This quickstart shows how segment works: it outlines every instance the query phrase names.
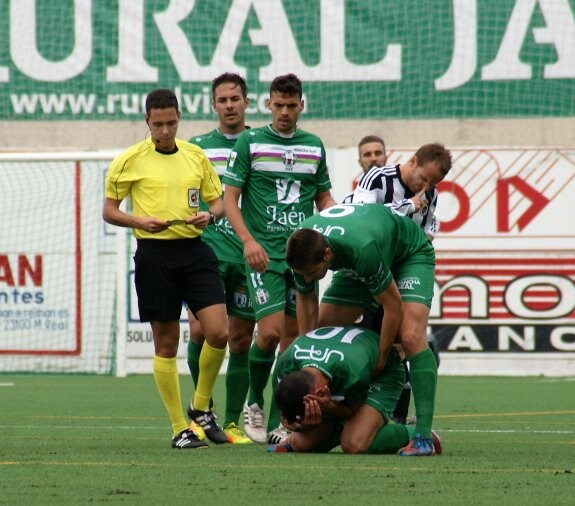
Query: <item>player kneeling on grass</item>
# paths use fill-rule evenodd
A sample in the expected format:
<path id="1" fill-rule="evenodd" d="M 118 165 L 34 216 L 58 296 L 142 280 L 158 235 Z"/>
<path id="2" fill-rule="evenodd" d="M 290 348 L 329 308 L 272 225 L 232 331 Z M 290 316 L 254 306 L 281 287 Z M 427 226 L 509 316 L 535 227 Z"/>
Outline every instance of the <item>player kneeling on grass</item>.
<path id="1" fill-rule="evenodd" d="M 279 382 L 274 393 L 284 426 L 293 432 L 280 445 L 270 447 L 270 451 L 327 452 L 339 445 L 345 453 L 394 454 L 405 446 L 413 436 L 416 427 L 390 423 L 391 415 L 402 390 L 404 382 L 404 368 L 395 349 L 390 351 L 387 362 L 381 371 L 376 371 L 379 355 L 379 335 L 369 330 L 356 327 L 323 327 L 298 337 L 278 359 L 275 371 Z M 441 446 L 438 436 L 433 432 L 434 454 L 441 454 Z"/>

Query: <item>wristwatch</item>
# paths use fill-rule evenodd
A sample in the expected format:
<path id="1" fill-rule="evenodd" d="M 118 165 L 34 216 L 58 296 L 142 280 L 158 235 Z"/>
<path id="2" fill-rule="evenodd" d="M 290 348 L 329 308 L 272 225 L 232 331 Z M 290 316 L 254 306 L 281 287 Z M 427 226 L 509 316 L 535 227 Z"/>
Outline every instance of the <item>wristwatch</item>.
<path id="1" fill-rule="evenodd" d="M 213 213 L 209 212 L 210 216 L 209 222 L 208 223 L 209 225 L 217 223 L 216 222 L 216 217 Z"/>

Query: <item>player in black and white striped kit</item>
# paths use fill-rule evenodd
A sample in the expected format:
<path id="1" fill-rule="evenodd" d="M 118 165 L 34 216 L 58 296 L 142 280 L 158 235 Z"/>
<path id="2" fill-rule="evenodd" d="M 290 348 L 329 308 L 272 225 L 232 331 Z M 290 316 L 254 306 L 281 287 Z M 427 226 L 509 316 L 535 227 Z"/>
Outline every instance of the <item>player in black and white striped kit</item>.
<path id="1" fill-rule="evenodd" d="M 374 167 L 362 176 L 355 191 L 346 197 L 342 203 L 360 202 L 365 203 L 381 203 L 390 207 L 400 214 L 407 216 L 421 226 L 432 241 L 439 229 L 439 222 L 435 214 L 438 192 L 435 186 L 425 187 L 416 193 L 410 188 L 421 184 L 414 179 L 424 179 L 421 175 L 416 174 L 417 170 L 410 170 L 409 161 L 404 168 L 405 174 L 402 178 L 401 165 L 392 166 Z"/>
<path id="2" fill-rule="evenodd" d="M 342 204 L 348 204 L 358 202 L 383 204 L 392 208 L 397 212 L 410 218 L 423 228 L 430 240 L 434 238 L 439 230 L 439 222 L 434 212 L 437 205 L 437 189 L 435 185 L 428 187 L 429 182 L 434 174 L 424 174 L 424 167 L 414 166 L 413 158 L 405 164 L 375 167 L 367 171 L 361 178 L 355 190 L 344 198 Z M 417 192 L 414 191 L 422 185 L 426 185 Z"/>
<path id="3" fill-rule="evenodd" d="M 373 167 L 363 174 L 355 191 L 344 198 L 343 203 L 381 203 L 394 209 L 397 213 L 407 216 L 420 225 L 431 241 L 439 230 L 439 221 L 435 215 L 438 193 L 436 186 L 446 175 L 451 165 L 449 153 L 441 144 L 434 143 L 422 146 L 407 162 L 394 166 Z M 361 282 L 348 273 L 340 271 L 334 274 L 332 281 L 322 298 L 319 316 L 320 324 L 340 324 L 361 319 L 360 325 L 376 330 L 380 329 L 382 312 L 380 307 L 366 295 Z M 411 384 L 407 381 L 402 397 L 399 402 L 394 415 L 397 420 L 405 424 L 411 394 Z M 433 336 L 428 336 L 429 343 L 435 354 L 439 364 L 439 358 Z"/>

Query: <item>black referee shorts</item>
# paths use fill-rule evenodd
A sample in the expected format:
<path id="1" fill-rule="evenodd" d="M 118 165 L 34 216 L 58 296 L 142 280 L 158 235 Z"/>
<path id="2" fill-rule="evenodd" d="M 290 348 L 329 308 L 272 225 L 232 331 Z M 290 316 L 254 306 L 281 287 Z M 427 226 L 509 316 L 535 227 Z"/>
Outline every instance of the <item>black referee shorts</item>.
<path id="1" fill-rule="evenodd" d="M 216 304 L 225 303 L 224 290 L 218 270 L 218 261 L 212 249 L 200 237 L 191 239 L 168 240 L 140 239 L 134 256 L 135 268 L 135 284 L 138 300 L 140 322 L 153 321 L 168 322 L 180 319 L 183 301 L 195 313 L 203 308 Z"/>

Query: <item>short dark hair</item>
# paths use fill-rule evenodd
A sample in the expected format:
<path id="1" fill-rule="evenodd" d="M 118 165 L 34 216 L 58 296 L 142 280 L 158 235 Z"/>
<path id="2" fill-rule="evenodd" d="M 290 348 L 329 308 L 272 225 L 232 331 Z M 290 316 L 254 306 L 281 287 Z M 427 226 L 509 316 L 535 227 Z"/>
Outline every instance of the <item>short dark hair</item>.
<path id="1" fill-rule="evenodd" d="M 149 116 L 151 109 L 161 109 L 174 108 L 179 111 L 178 99 L 172 90 L 164 88 L 152 90 L 146 97 L 145 106 L 146 115 Z"/>
<path id="2" fill-rule="evenodd" d="M 215 100 L 215 91 L 217 87 L 224 83 L 232 83 L 240 87 L 243 98 L 247 98 L 247 91 L 248 91 L 246 82 L 244 78 L 238 74 L 229 72 L 226 72 L 213 79 L 211 88 L 212 92 L 212 100 L 216 101 Z"/>
<path id="3" fill-rule="evenodd" d="M 313 375 L 308 371 L 302 369 L 289 374 L 284 378 L 280 380 L 275 390 L 274 396 L 278 408 L 283 418 L 290 423 L 297 423 L 297 417 L 304 418 L 305 412 L 304 396 L 312 392 L 315 382 Z"/>
<path id="4" fill-rule="evenodd" d="M 290 96 L 297 96 L 301 99 L 303 95 L 302 83 L 298 77 L 294 73 L 289 73 L 289 74 L 278 76 L 271 82 L 270 89 L 270 97 L 273 92 L 284 94 Z"/>
<path id="5" fill-rule="evenodd" d="M 416 151 L 415 156 L 417 159 L 417 164 L 421 166 L 429 162 L 433 162 L 437 163 L 444 176 L 448 173 L 452 166 L 452 159 L 450 151 L 446 149 L 444 145 L 439 143 L 430 143 L 422 146 Z"/>
<path id="6" fill-rule="evenodd" d="M 372 142 L 380 143 L 383 147 L 385 152 L 385 144 L 384 140 L 380 137 L 376 135 L 367 135 L 360 140 L 358 144 L 358 150 L 364 145 L 368 143 L 374 143 Z"/>
<path id="7" fill-rule="evenodd" d="M 322 262 L 324 258 L 325 250 L 329 245 L 325 236 L 314 230 L 305 228 L 294 231 L 288 239 L 286 247 L 286 260 L 288 264 L 292 269 L 301 270 L 311 265 L 316 265 Z"/>

